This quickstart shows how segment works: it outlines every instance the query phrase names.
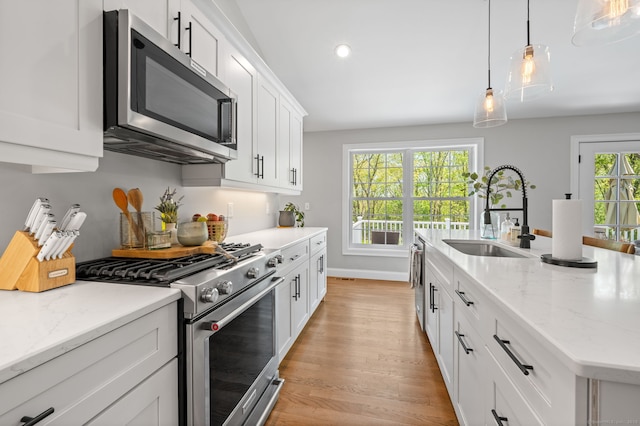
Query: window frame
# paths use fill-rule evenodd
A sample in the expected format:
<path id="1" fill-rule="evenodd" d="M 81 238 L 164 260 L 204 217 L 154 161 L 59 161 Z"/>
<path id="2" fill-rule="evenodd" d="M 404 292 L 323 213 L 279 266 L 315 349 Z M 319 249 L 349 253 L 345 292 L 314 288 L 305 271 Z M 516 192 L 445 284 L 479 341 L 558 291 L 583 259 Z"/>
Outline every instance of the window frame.
<path id="1" fill-rule="evenodd" d="M 404 153 L 422 150 L 448 150 L 465 148 L 469 149 L 469 170 L 484 170 L 484 138 L 480 137 L 469 138 L 441 139 L 360 143 L 343 145 L 342 214 L 342 255 L 351 255 L 397 257 L 407 257 L 409 247 L 413 240 L 413 226 L 409 227 L 405 226 L 409 222 L 413 223 L 413 213 L 412 208 L 403 208 L 403 241 L 403 245 L 352 245 L 351 240 L 351 218 L 352 210 L 351 195 L 353 186 L 351 164 L 351 154 L 357 151 L 371 152 L 376 151 L 380 153 L 403 151 Z M 407 155 L 403 157 L 403 181 L 410 186 L 403 186 L 403 206 L 412 206 L 413 200 L 413 169 L 406 167 Z M 478 198 L 474 195 L 470 201 L 470 228 L 476 228 L 475 218 L 478 207 Z"/>

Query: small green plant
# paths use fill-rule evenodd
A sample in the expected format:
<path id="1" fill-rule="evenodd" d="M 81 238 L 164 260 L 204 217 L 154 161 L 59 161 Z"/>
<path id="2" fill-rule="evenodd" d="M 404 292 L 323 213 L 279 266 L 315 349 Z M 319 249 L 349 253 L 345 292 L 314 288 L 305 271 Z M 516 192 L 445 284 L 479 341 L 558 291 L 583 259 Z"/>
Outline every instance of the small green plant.
<path id="1" fill-rule="evenodd" d="M 177 223 L 178 217 L 178 209 L 181 204 L 182 196 L 176 201 L 174 198 L 177 192 L 175 189 L 172 192 L 169 187 L 168 187 L 160 198 L 160 204 L 154 208 L 159 211 L 161 215 L 161 219 L 163 223 Z"/>
<path id="2" fill-rule="evenodd" d="M 468 179 L 467 184 L 471 185 L 469 196 L 476 194 L 481 198 L 487 199 L 488 190 L 490 187 L 489 200 L 492 207 L 506 208 L 506 204 L 501 204 L 497 206 L 504 198 L 512 198 L 512 191 L 520 191 L 523 184 L 520 179 L 515 179 L 509 175 L 505 175 L 505 170 L 501 170 L 494 175 L 491 183 L 488 182 L 490 173 L 494 169 L 486 165 L 484 169 L 484 173 L 481 177 L 477 172 L 467 172 L 462 174 L 464 178 Z M 527 189 L 535 189 L 536 186 L 527 181 L 523 183 Z"/>
<path id="3" fill-rule="evenodd" d="M 299 227 L 304 227 L 304 220 L 305 214 L 304 212 L 300 210 L 298 206 L 291 202 L 289 202 L 284 206 L 284 211 L 290 211 L 294 213 L 296 223 L 297 223 Z"/>

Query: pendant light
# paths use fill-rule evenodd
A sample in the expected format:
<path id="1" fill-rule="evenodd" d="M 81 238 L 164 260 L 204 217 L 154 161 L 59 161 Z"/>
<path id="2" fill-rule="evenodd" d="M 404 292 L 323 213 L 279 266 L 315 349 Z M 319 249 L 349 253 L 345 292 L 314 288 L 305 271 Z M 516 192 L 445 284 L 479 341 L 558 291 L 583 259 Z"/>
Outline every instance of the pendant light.
<path id="1" fill-rule="evenodd" d="M 527 0 L 527 45 L 522 49 L 517 51 L 511 56 L 510 65 L 505 92 L 505 96 L 509 99 L 518 99 L 522 102 L 539 97 L 553 90 L 550 74 L 550 54 L 548 46 L 536 44 L 536 45 L 531 44 L 530 39 L 529 0 Z"/>
<path id="2" fill-rule="evenodd" d="M 577 46 L 594 45 L 599 45 L 611 43 L 626 39 L 640 33 L 640 0 L 579 0 L 574 26 L 574 34 L 572 38 L 572 43 Z"/>
<path id="3" fill-rule="evenodd" d="M 491 73 L 490 69 L 491 63 L 491 0 L 487 0 L 489 4 L 488 11 L 488 88 L 481 93 L 476 104 L 474 118 L 473 126 L 477 128 L 483 128 L 494 127 L 506 124 L 507 118 L 504 98 L 501 91 L 495 90 L 491 87 Z"/>

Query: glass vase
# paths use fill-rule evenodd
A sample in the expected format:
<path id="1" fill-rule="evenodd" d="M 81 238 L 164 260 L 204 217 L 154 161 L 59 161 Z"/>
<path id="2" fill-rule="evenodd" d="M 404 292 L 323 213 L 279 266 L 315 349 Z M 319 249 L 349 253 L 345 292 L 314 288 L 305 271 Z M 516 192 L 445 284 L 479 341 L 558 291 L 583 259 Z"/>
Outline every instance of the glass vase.
<path id="1" fill-rule="evenodd" d="M 496 212 L 492 211 L 486 212 L 483 210 L 480 214 L 480 219 L 479 221 L 481 238 L 486 239 L 498 239 L 500 235 L 500 215 Z"/>

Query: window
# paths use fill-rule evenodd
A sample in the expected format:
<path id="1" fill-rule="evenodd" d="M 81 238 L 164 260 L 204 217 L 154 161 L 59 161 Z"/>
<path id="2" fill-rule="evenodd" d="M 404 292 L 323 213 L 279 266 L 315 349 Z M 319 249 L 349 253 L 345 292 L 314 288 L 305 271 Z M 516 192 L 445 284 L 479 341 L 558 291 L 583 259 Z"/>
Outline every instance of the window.
<path id="1" fill-rule="evenodd" d="M 640 218 L 638 212 L 640 208 L 640 138 L 633 140 L 633 135 L 609 136 L 601 137 L 576 137 L 571 148 L 579 151 L 579 164 L 572 177 L 578 190 L 578 197 L 583 200 L 583 227 L 585 235 L 591 235 L 599 238 L 623 241 L 634 241 L 640 238 Z"/>
<path id="2" fill-rule="evenodd" d="M 462 174 L 470 169 L 476 169 L 478 152 L 482 150 L 482 139 L 465 140 L 428 141 L 401 143 L 375 144 L 344 145 L 344 158 L 345 184 L 343 192 L 344 212 L 343 254 L 395 255 L 406 256 L 406 249 L 413 240 L 413 231 L 417 228 L 455 228 L 468 229 L 475 206 L 469 197 L 466 181 Z"/>

